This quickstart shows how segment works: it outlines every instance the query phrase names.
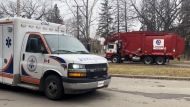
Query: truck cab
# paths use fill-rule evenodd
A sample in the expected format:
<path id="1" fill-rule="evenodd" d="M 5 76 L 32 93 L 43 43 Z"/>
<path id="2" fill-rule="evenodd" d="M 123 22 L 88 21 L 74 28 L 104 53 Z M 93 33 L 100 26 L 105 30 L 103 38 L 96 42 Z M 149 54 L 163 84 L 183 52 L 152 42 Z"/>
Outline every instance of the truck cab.
<path id="1" fill-rule="evenodd" d="M 16 18 L 11 19 L 6 19 L 6 23 L 2 22 L 4 19 L 0 20 L 0 30 L 4 31 L 0 35 L 2 37 L 0 42 L 2 42 L 0 47 L 3 51 L 0 52 L 1 61 L 2 65 L 1 64 L 2 71 L 0 71 L 0 83 L 4 83 L 13 86 L 17 86 L 26 88 L 34 90 L 38 90 L 43 91 L 48 98 L 52 100 L 58 100 L 62 98 L 66 94 L 74 94 L 83 93 L 95 90 L 101 88 L 108 87 L 112 77 L 108 73 L 108 66 L 107 59 L 99 56 L 90 54 L 81 42 L 77 39 L 64 33 L 64 27 L 61 28 L 59 24 L 49 23 L 45 25 L 41 22 L 28 19 Z"/>
<path id="2" fill-rule="evenodd" d="M 120 40 L 116 40 L 118 41 L 110 42 L 106 45 L 106 59 L 113 61 L 111 62 L 113 63 L 117 63 L 121 61 L 119 57 L 121 56 L 122 41 Z"/>

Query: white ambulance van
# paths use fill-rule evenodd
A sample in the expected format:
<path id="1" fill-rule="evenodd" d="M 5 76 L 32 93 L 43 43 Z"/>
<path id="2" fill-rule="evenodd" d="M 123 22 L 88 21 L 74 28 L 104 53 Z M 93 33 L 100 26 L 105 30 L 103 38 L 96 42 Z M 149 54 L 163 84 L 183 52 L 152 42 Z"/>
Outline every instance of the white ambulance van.
<path id="1" fill-rule="evenodd" d="M 48 98 L 52 100 L 58 100 L 62 98 L 65 94 L 71 94 L 82 93 L 95 90 L 101 88 L 108 87 L 111 79 L 111 76 L 107 73 L 108 69 L 108 64 L 106 59 L 102 57 L 90 54 L 79 40 L 72 36 L 66 35 L 66 26 L 62 25 L 51 23 L 28 19 L 22 18 L 9 18 L 7 19 L 0 19 L 0 79 L 0 83 L 7 84 L 13 86 L 23 87 L 29 89 L 43 91 Z"/>

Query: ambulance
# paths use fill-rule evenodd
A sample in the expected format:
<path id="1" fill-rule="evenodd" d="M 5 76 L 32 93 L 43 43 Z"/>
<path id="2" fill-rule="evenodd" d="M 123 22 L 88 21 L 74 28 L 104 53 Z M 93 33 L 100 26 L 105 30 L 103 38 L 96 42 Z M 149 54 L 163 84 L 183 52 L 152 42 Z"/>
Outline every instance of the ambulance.
<path id="1" fill-rule="evenodd" d="M 108 73 L 108 66 L 107 59 L 99 56 L 90 54 L 79 40 L 72 36 L 66 35 L 66 26 L 58 24 L 28 19 L 16 17 L 12 18 L 0 19 L 0 84 L 5 84 L 13 86 L 21 87 L 33 90 L 43 91 L 47 97 L 51 100 L 58 100 L 63 98 L 67 94 L 74 94 L 83 93 L 96 90 L 97 89 L 108 87 L 112 77 Z"/>

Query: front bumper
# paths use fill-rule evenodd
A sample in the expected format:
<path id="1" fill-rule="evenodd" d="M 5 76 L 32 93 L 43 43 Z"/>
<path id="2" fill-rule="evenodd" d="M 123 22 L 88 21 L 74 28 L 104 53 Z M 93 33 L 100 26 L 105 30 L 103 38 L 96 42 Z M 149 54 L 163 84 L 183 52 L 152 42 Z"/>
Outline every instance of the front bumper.
<path id="1" fill-rule="evenodd" d="M 104 57 L 108 60 L 111 60 L 111 57 Z"/>
<path id="2" fill-rule="evenodd" d="M 109 84 L 111 80 L 111 76 L 110 75 L 106 75 L 108 76 L 104 78 L 91 79 L 85 78 L 67 78 L 63 77 L 62 80 L 64 89 L 67 90 L 94 90 L 100 88 L 108 87 Z"/>

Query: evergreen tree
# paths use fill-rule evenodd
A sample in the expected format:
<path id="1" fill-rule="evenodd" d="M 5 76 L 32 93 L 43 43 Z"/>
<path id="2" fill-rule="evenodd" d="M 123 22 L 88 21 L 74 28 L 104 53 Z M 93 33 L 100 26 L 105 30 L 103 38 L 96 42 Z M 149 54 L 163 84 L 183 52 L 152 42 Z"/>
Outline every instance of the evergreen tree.
<path id="1" fill-rule="evenodd" d="M 60 15 L 60 11 L 58 7 L 57 8 L 57 4 L 55 4 L 53 9 L 50 9 L 46 17 L 46 20 L 49 22 L 58 23 L 59 24 L 63 24 L 63 20 Z"/>
<path id="2" fill-rule="evenodd" d="M 100 16 L 99 23 L 97 31 L 97 34 L 98 36 L 106 38 L 108 36 L 115 31 L 112 30 L 114 30 L 112 26 L 113 26 L 113 18 L 111 16 L 111 12 L 110 12 L 112 8 L 109 4 L 109 0 L 103 0 L 103 2 L 101 4 L 101 13 L 99 13 Z"/>

